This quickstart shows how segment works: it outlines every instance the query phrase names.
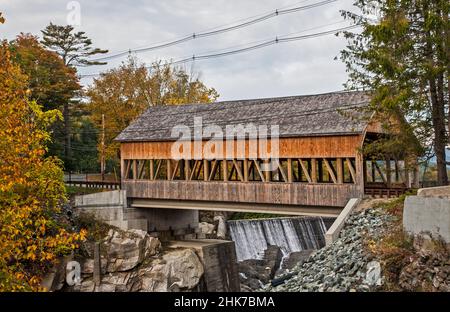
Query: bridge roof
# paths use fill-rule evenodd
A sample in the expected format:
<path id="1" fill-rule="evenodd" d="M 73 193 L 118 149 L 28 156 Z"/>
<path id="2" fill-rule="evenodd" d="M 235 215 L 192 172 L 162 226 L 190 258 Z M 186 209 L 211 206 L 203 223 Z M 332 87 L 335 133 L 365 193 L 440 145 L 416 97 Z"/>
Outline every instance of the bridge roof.
<path id="1" fill-rule="evenodd" d="M 252 123 L 257 126 L 262 125 L 268 126 L 270 131 L 270 125 L 279 125 L 279 137 L 299 137 L 333 135 L 351 135 L 362 133 L 368 122 L 367 118 L 361 119 L 366 114 L 362 109 L 369 104 L 370 99 L 367 93 L 358 91 L 346 92 L 341 91 L 323 94 L 229 101 L 218 102 L 206 104 L 164 105 L 151 107 L 120 133 L 116 140 L 122 142 L 151 141 L 173 141 L 179 138 L 171 136 L 172 128 L 177 125 L 188 126 L 193 134 L 194 117 L 201 117 L 203 127 L 210 125 L 218 125 L 225 134 L 227 125 L 235 125 Z"/>

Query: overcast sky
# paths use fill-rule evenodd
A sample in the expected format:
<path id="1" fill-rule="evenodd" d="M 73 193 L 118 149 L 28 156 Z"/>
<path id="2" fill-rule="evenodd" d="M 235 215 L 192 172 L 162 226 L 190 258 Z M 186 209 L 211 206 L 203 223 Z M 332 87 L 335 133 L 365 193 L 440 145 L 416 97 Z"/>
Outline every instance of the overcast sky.
<path id="1" fill-rule="evenodd" d="M 80 0 L 80 24 L 76 29 L 85 31 L 97 47 L 109 49 L 111 53 L 149 45 L 179 38 L 186 35 L 233 23 L 246 18 L 257 16 L 287 7 L 302 6 L 322 1 L 318 0 L 299 1 L 295 0 L 170 0 L 164 1 L 146 0 Z M 240 54 L 210 60 L 196 61 L 193 68 L 200 73 L 202 80 L 209 86 L 216 88 L 220 94 L 220 100 L 254 98 L 318 93 L 341 90 L 347 78 L 344 65 L 334 58 L 345 45 L 345 39 L 332 35 L 322 37 L 280 44 Z M 157 59 L 179 59 L 183 57 L 235 47 L 249 43 L 295 33 L 305 34 L 333 29 L 348 25 L 340 15 L 339 10 L 352 8 L 352 0 L 339 0 L 333 3 L 304 11 L 278 16 L 248 27 L 215 36 L 194 40 L 166 49 L 143 53 L 137 55 L 142 62 L 149 63 Z M 0 10 L 6 18 L 6 23 L 0 27 L 0 34 L 3 39 L 13 39 L 19 32 L 27 32 L 38 35 L 48 23 L 67 24 L 67 15 L 75 11 L 67 9 L 68 0 L 0 0 Z M 94 73 L 119 64 L 124 58 L 109 62 L 108 66 L 83 68 L 79 73 Z M 91 79 L 82 79 L 83 84 L 91 83 Z"/>

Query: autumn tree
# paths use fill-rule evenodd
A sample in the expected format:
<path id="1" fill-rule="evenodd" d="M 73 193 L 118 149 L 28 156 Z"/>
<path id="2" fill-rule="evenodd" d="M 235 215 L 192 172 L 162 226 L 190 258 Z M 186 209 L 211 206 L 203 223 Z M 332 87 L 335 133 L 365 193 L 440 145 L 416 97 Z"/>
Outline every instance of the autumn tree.
<path id="1" fill-rule="evenodd" d="M 385 129 L 391 129 L 395 127 L 386 116 L 396 115 L 406 119 L 401 130 L 405 140 L 399 140 L 399 136 L 391 135 L 392 139 L 398 141 L 394 144 L 385 139 L 386 144 L 399 150 L 411 146 L 408 142 L 411 136 L 405 135 L 408 131 L 412 131 L 426 149 L 430 147 L 437 160 L 438 184 L 443 185 L 448 183 L 446 164 L 446 150 L 447 136 L 446 129 L 449 107 L 450 45 L 448 16 L 450 12 L 450 2 L 446 0 L 403 0 L 399 1 L 385 0 L 358 0 L 354 3 L 361 13 L 343 12 L 344 17 L 362 26 L 362 31 L 357 33 L 345 32 L 345 36 L 348 40 L 348 45 L 341 55 L 342 60 L 346 63 L 350 78 L 347 87 L 351 89 L 369 89 L 373 95 L 370 109 L 382 118 Z"/>
<path id="2" fill-rule="evenodd" d="M 101 130 L 103 114 L 105 122 L 105 129 L 106 155 L 108 159 L 117 159 L 118 145 L 113 142 L 114 138 L 138 116 L 150 106 L 163 105 L 172 105 L 188 103 L 208 103 L 216 100 L 219 96 L 215 89 L 207 87 L 200 79 L 198 75 L 188 72 L 182 68 L 172 66 L 158 62 L 154 63 L 148 68 L 141 64 L 134 58 L 130 58 L 118 67 L 102 73 L 99 78 L 95 79 L 93 84 L 87 91 L 89 102 L 87 110 L 91 112 L 91 119 Z"/>
<path id="3" fill-rule="evenodd" d="M 43 105 L 43 110 L 59 109 L 63 111 L 64 106 L 72 100 L 80 92 L 81 88 L 75 69 L 66 65 L 58 54 L 45 48 L 39 41 L 37 37 L 30 34 L 20 34 L 13 40 L 9 44 L 13 61 L 20 66 L 23 73 L 27 75 L 28 79 L 28 88 L 30 91 L 30 99 L 34 100 L 39 104 Z M 68 168 L 71 161 L 64 152 L 65 140 L 63 121 L 58 121 L 52 125 L 53 134 L 52 141 L 49 150 L 49 155 L 55 155 L 62 159 Z"/>
<path id="4" fill-rule="evenodd" d="M 28 89 L 31 91 L 30 98 L 43 105 L 44 110 L 59 108 L 66 102 L 68 102 L 81 88 L 76 74 L 76 70 L 65 65 L 63 61 L 55 52 L 48 50 L 41 44 L 36 36 L 21 33 L 16 39 L 10 42 L 10 48 L 13 61 L 20 66 L 21 70 L 28 78 Z"/>
<path id="5" fill-rule="evenodd" d="M 40 290 L 40 277 L 55 260 L 59 256 L 70 253 L 85 236 L 84 230 L 78 234 L 70 233 L 54 221 L 52 217 L 59 209 L 65 198 L 65 188 L 63 180 L 63 172 L 57 159 L 50 157 L 45 159 L 46 145 L 50 137 L 46 129 L 53 122 L 62 115 L 56 110 L 42 111 L 41 107 L 29 99 L 28 79 L 16 64 L 11 63 L 9 46 L 4 42 L 0 47 L 0 121 L 0 191 L 0 291 L 21 291 Z"/>
<path id="6" fill-rule="evenodd" d="M 93 47 L 92 40 L 82 31 L 75 31 L 74 27 L 70 25 L 61 26 L 50 23 L 42 32 L 43 37 L 41 42 L 44 46 L 58 54 L 62 59 L 66 66 L 74 68 L 81 66 L 104 65 L 107 62 L 94 61 L 90 59 L 96 55 L 108 53 L 108 50 Z M 65 159 L 72 160 L 72 125 L 71 121 L 72 113 L 72 107 L 76 105 L 78 101 L 73 98 L 64 103 L 63 107 L 64 127 L 64 133 L 65 137 L 64 150 Z M 75 166 L 70 163 L 65 166 L 71 169 Z"/>

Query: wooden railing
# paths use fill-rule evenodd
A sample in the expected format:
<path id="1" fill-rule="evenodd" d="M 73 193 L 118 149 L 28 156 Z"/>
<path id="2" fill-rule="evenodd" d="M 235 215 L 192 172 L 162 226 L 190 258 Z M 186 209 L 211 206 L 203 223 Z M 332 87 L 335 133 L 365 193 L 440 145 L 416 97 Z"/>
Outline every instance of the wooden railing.
<path id="1" fill-rule="evenodd" d="M 132 198 L 198 201 L 212 201 L 236 203 L 273 204 L 317 206 L 344 207 L 348 200 L 353 197 L 358 197 L 362 196 L 362 190 L 359 185 L 351 183 L 333 184 L 335 183 L 308 183 L 248 182 L 197 181 L 137 180 L 126 179 L 122 182 L 122 186 L 127 192 L 127 196 Z"/>
<path id="2" fill-rule="evenodd" d="M 117 189 L 120 189 L 120 182 L 110 178 L 106 179 L 102 181 L 99 174 L 76 174 L 66 173 L 64 180 L 67 185 L 91 188 Z"/>

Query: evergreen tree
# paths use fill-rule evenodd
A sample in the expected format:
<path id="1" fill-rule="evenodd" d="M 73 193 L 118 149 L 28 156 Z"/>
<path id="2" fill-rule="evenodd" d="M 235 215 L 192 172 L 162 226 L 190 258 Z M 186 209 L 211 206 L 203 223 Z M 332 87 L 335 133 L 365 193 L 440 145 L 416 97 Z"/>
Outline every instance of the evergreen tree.
<path id="1" fill-rule="evenodd" d="M 92 61 L 90 58 L 98 54 L 104 54 L 108 52 L 107 50 L 92 47 L 92 40 L 86 36 L 85 32 L 81 31 L 75 32 L 74 27 L 70 25 L 61 26 L 51 23 L 42 31 L 43 37 L 41 43 L 49 49 L 56 52 L 62 59 L 65 65 L 70 67 L 100 65 L 105 65 L 105 62 Z M 78 102 L 73 98 L 64 103 L 63 107 L 64 129 L 65 142 L 64 143 L 64 157 L 66 169 L 73 170 L 75 165 L 73 162 L 72 148 L 71 109 Z"/>
<path id="2" fill-rule="evenodd" d="M 348 46 L 341 54 L 341 58 L 346 64 L 349 75 L 348 88 L 370 90 L 373 95 L 370 109 L 380 117 L 387 130 L 400 126 L 400 136 L 390 135 L 391 140 L 384 139 L 383 144 L 397 150 L 403 150 L 411 146 L 411 136 L 407 132 L 414 132 L 423 147 L 431 148 L 437 160 L 438 184 L 443 185 L 448 184 L 445 155 L 445 148 L 447 142 L 446 121 L 448 117 L 449 97 L 450 55 L 449 24 L 450 2 L 446 0 L 399 0 L 358 0 L 353 4 L 359 8 L 361 13 L 343 12 L 344 17 L 362 26 L 362 32 L 358 33 L 345 32 L 344 36 L 348 39 Z M 406 120 L 401 125 L 393 124 L 392 120 L 386 116 L 405 116 Z"/>

